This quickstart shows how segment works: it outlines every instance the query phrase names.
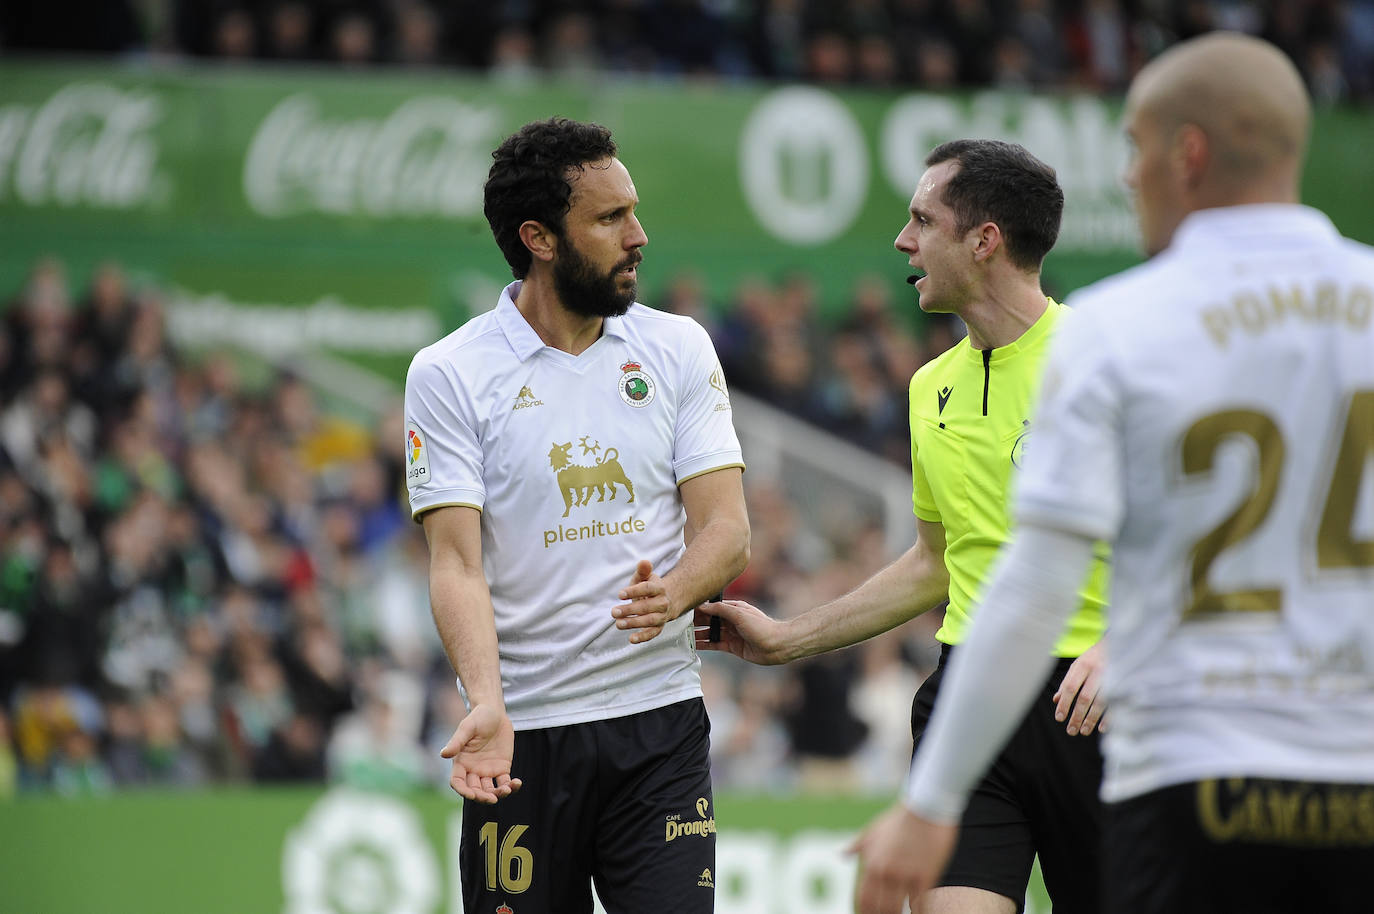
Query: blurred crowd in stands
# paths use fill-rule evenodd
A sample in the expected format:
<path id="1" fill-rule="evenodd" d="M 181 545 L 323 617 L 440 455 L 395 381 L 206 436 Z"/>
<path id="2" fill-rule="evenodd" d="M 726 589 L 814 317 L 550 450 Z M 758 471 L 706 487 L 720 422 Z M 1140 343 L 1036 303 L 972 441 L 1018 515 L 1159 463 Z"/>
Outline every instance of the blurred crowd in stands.
<path id="1" fill-rule="evenodd" d="M 903 466 L 910 467 L 907 397 L 910 378 L 921 364 L 949 348 L 964 332 L 962 323 L 951 315 L 925 315 L 917 336 L 910 318 L 917 309 L 913 291 L 902 308 L 894 303 L 888 278 L 873 276 L 858 278 L 847 301 L 824 307 L 811 274 L 796 271 L 774 282 L 760 277 L 740 282 L 730 301 L 718 306 L 709 300 L 699 279 L 688 274 L 674 278 L 655 305 L 660 309 L 693 317 L 709 331 L 732 389 L 749 394 Z M 822 315 L 839 313 L 842 317 L 831 327 Z"/>
<path id="2" fill-rule="evenodd" d="M 215 782 L 335 781 L 394 790 L 447 783 L 447 765 L 437 754 L 464 711 L 428 614 L 426 542 L 408 516 L 404 491 L 400 402 L 379 416 L 325 408 L 327 397 L 305 379 L 240 353 L 182 346 L 170 339 L 159 289 L 135 287 L 118 263 L 101 265 L 76 295 L 59 260 L 36 263 L 0 320 L 0 798 L 17 790 L 83 794 L 130 786 L 192 786 Z M 808 786 L 893 788 L 907 763 L 909 699 L 933 664 L 933 618 L 846 652 L 783 668 L 756 669 L 727 656 L 707 655 L 705 677 L 721 788 L 782 789 Z M 905 456 L 905 386 L 916 365 L 953 341 L 956 327 L 939 323 L 921 340 L 897 316 L 880 283 L 860 280 L 844 323 L 822 333 L 813 285 L 799 273 L 775 282 L 747 282 L 717 317 L 689 276 L 672 283 L 659 305 L 706 321 L 740 390 L 747 390 L 899 459 Z M 828 530 L 804 523 L 775 480 L 747 476 L 753 536 L 752 564 L 729 592 L 785 617 L 852 589 L 889 558 L 879 527 Z"/>
<path id="3" fill-rule="evenodd" d="M 1306 76 L 1314 94 L 1323 103 L 1374 97 L 1374 0 L 804 0 L 507 0 L 503 2 L 416 0 L 13 0 L 0 7 L 0 49 L 206 57 L 242 61 L 326 61 L 353 67 L 377 64 L 462 67 L 517 81 L 541 74 L 580 75 L 618 73 L 778 79 L 884 87 L 996 86 L 1006 88 L 1076 87 L 1099 91 L 1121 90 L 1141 63 L 1175 41 L 1221 27 L 1263 35 L 1288 52 Z"/>

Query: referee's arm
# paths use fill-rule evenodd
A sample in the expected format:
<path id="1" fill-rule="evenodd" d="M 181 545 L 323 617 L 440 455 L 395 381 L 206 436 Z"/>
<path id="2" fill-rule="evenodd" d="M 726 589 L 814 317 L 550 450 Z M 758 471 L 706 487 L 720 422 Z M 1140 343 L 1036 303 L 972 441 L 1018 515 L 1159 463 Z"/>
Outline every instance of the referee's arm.
<path id="1" fill-rule="evenodd" d="M 943 603 L 948 597 L 949 575 L 944 563 L 945 533 L 942 523 L 918 520 L 918 539 L 911 549 L 845 596 L 804 613 L 787 623 L 788 661 L 851 645 L 879 635 Z"/>

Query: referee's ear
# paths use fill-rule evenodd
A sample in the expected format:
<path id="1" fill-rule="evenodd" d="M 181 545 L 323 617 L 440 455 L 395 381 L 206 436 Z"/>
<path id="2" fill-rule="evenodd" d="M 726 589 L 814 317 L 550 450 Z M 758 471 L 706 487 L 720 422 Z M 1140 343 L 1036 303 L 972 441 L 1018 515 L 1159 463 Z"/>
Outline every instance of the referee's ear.
<path id="1" fill-rule="evenodd" d="M 988 221 L 971 230 L 974 234 L 973 258 L 976 263 L 986 262 L 996 252 L 1003 246 L 1003 236 L 999 226 L 994 222 Z"/>
<path id="2" fill-rule="evenodd" d="M 519 226 L 518 233 L 521 241 L 530 251 L 534 259 L 547 263 L 553 261 L 556 250 L 558 238 L 556 234 L 542 223 L 534 220 L 527 220 Z"/>

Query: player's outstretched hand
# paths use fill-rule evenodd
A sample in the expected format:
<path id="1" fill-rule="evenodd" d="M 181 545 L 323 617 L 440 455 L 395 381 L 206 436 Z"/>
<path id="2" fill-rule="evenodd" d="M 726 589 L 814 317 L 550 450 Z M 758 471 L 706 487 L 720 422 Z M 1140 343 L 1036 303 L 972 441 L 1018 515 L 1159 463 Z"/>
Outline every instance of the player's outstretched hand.
<path id="1" fill-rule="evenodd" d="M 1052 699 L 1056 704 L 1056 720 L 1062 722 L 1068 720 L 1067 728 L 1068 735 L 1090 735 L 1095 727 L 1105 732 L 1107 725 L 1104 717 L 1107 707 L 1104 697 L 1100 693 L 1105 662 L 1105 642 L 1100 640 L 1092 647 L 1074 660 Z"/>
<path id="2" fill-rule="evenodd" d="M 617 628 L 630 631 L 629 639 L 631 643 L 647 642 L 658 635 L 666 624 L 681 614 L 681 610 L 674 611 L 672 601 L 662 578 L 653 571 L 652 563 L 647 560 L 640 560 L 630 584 L 618 593 L 618 597 L 626 602 L 613 607 L 612 612 Z"/>
<path id="3" fill-rule="evenodd" d="M 461 721 L 453 736 L 441 751 L 440 755 L 453 761 L 450 785 L 461 796 L 479 803 L 492 804 L 520 789 L 522 781 L 511 777 L 514 743 L 514 726 L 505 712 L 480 703 Z"/>
<path id="4" fill-rule="evenodd" d="M 857 914 L 901 914 L 904 902 L 909 902 L 913 911 L 920 910 L 919 899 L 940 877 L 953 851 L 958 831 L 957 825 L 942 825 L 925 820 L 898 803 L 875 819 L 849 848 L 859 856 L 859 873 L 855 909 Z"/>
<path id="5" fill-rule="evenodd" d="M 735 599 L 721 602 L 709 602 L 697 607 L 694 613 L 695 643 L 698 650 L 726 651 L 754 664 L 771 665 L 786 662 L 783 625 L 749 603 Z M 710 641 L 710 624 L 713 618 L 720 620 L 720 637 L 718 641 Z"/>

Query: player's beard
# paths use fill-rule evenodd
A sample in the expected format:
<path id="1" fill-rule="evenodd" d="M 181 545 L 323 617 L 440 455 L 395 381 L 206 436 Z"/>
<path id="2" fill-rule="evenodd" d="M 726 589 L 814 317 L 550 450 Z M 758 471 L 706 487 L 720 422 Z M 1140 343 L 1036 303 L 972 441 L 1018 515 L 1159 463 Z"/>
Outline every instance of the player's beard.
<path id="1" fill-rule="evenodd" d="M 620 271 L 642 262 L 642 254 L 635 250 L 605 274 L 600 274 L 578 249 L 570 244 L 564 244 L 554 262 L 553 273 L 554 286 L 561 302 L 571 312 L 586 317 L 617 317 L 626 313 L 635 300 L 637 292 L 637 281 L 631 279 L 627 287 L 620 280 Z"/>

